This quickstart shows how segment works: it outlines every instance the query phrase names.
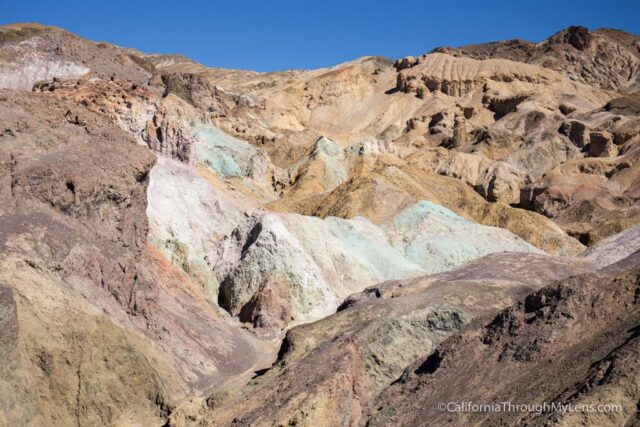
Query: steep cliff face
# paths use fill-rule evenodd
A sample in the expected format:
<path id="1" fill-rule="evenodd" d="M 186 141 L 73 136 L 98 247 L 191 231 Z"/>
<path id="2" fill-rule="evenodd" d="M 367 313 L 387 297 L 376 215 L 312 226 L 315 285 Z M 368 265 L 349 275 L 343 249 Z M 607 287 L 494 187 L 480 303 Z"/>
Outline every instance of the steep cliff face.
<path id="1" fill-rule="evenodd" d="M 140 330 L 154 324 L 156 289 L 137 267 L 145 250 L 147 220 L 144 214 L 146 183 L 155 158 L 145 149 L 134 150 L 130 136 L 91 115 L 93 130 L 88 134 L 86 128 L 66 121 L 64 107 L 41 96 L 3 92 L 2 117 L 12 129 L 2 137 L 2 246 L 3 250 L 2 285 L 10 339 L 3 342 L 3 350 L 15 356 L 3 388 L 21 390 L 15 394 L 3 394 L 3 417 L 8 424 L 24 423 L 37 424 L 53 420 L 62 423 L 116 422 L 127 415 L 117 402 L 122 399 L 132 402 L 132 418 L 140 421 L 161 417 L 165 409 L 163 405 L 187 390 L 174 369 L 132 325 L 139 322 Z M 113 310 L 113 315 L 103 313 L 101 308 Z M 103 305 L 91 300 L 100 295 Z M 30 393 L 35 389 L 43 393 Z"/>

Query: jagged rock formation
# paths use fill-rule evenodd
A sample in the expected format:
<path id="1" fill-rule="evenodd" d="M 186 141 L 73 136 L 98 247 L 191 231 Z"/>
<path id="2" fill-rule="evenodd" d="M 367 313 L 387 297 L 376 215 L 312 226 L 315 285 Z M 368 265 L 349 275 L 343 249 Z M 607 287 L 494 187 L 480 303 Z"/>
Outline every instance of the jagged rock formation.
<path id="1" fill-rule="evenodd" d="M 494 254 L 439 275 L 418 278 L 408 281 L 383 283 L 369 288 L 364 292 L 348 298 L 337 313 L 318 322 L 294 328 L 288 332 L 275 365 L 263 375 L 256 377 L 243 393 L 237 395 L 216 395 L 182 407 L 171 416 L 171 425 L 189 425 L 189 416 L 206 425 L 270 425 L 304 423 L 324 425 L 362 425 L 366 423 L 366 411 L 378 394 L 402 374 L 404 367 L 431 354 L 446 337 L 468 324 L 472 318 L 494 312 L 514 302 L 529 291 L 561 278 L 588 270 L 587 264 L 536 255 Z"/>
<path id="2" fill-rule="evenodd" d="M 640 56 L 640 41 L 637 36 L 613 29 L 602 29 L 591 32 L 582 26 L 572 26 L 557 33 L 541 43 L 537 44 L 521 40 L 514 40 L 453 48 L 438 48 L 433 51 L 479 59 L 500 58 L 537 65 L 557 71 L 574 80 L 608 89 L 633 91 L 638 89 Z"/>
<path id="3" fill-rule="evenodd" d="M 582 243 L 587 245 L 632 226 L 640 209 L 637 205 L 638 195 L 638 147 L 633 147 L 621 156 L 605 158 L 588 158 L 568 161 L 551 170 L 537 183 L 523 188 L 522 202 L 531 206 L 537 211 L 553 219 L 572 235 L 577 237 Z"/>
<path id="4" fill-rule="evenodd" d="M 640 222 L 638 37 L 622 32 L 571 27 L 538 44 L 516 41 L 444 49 L 394 62 L 370 56 L 325 69 L 268 73 L 207 68 L 179 55 L 155 55 L 83 39 L 59 29 L 32 24 L 0 26 L 0 354 L 9 362 L 0 367 L 0 425 L 277 425 L 281 424 L 350 425 L 415 424 L 424 419 L 495 423 L 496 418 L 435 413 L 433 403 L 456 390 L 471 390 L 478 399 L 502 399 L 507 391 L 523 399 L 594 402 L 624 391 L 623 412 L 608 417 L 502 418 L 503 423 L 629 424 L 636 414 L 635 346 L 638 228 Z M 547 365 L 554 378 L 526 373 Z M 566 373 L 559 368 L 566 356 L 578 360 Z M 526 367 L 523 376 L 503 375 Z M 474 375 L 459 376 L 456 366 Z M 490 386 L 475 387 L 483 377 Z"/>
<path id="5" fill-rule="evenodd" d="M 457 58 L 446 54 L 434 53 L 426 56 L 409 68 L 399 71 L 396 88 L 401 91 L 409 93 L 416 93 L 418 97 L 423 98 L 430 92 L 441 92 L 450 96 L 461 97 L 490 82 L 499 82 L 520 83 L 524 89 L 528 85 L 550 85 L 561 80 L 560 76 L 554 72 L 530 65 L 512 61 L 488 59 L 480 61 L 468 58 Z"/>

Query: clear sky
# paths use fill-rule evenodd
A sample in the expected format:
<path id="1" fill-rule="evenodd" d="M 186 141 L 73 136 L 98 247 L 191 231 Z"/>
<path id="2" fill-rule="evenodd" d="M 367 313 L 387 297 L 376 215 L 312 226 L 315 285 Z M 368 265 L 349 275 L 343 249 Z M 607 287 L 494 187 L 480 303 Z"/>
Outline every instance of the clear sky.
<path id="1" fill-rule="evenodd" d="M 574 0 L 446 1 L 392 0 L 388 1 L 362 0 L 275 0 L 179 1 L 111 0 L 95 2 L 88 0 L 0 0 L 0 23 L 35 22 L 58 26 L 95 41 L 106 41 L 152 53 L 181 53 L 206 65 L 267 71 L 297 68 L 315 68 L 333 65 L 365 55 L 380 55 L 394 59 L 409 55 L 417 55 L 442 45 L 456 46 L 465 44 L 515 38 L 539 41 L 568 25 L 583 25 L 590 28 L 613 27 L 640 35 L 640 0 Z"/>

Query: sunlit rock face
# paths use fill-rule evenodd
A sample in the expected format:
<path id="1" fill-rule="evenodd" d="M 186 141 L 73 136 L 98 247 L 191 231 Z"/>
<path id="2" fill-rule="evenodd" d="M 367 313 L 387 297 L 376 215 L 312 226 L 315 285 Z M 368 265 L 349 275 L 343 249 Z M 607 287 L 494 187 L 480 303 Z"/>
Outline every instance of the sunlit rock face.
<path id="1" fill-rule="evenodd" d="M 266 172 L 266 165 L 267 160 L 263 154 L 249 143 L 229 135 L 212 126 L 202 126 L 195 133 L 196 141 L 196 151 L 199 160 L 218 173 L 223 177 L 242 177 L 262 174 Z M 254 157 L 261 157 L 259 160 Z"/>
<path id="2" fill-rule="evenodd" d="M 250 144 L 246 141 L 232 136 L 211 125 L 198 125 L 194 131 L 196 159 L 224 179 L 239 179 L 248 188 L 264 197 L 271 199 L 275 197 L 273 186 L 274 175 L 278 174 L 278 169 L 272 163 L 264 151 Z"/>
<path id="3" fill-rule="evenodd" d="M 147 211 L 149 222 L 149 241 L 158 247 L 167 258 L 180 267 L 192 277 L 200 282 L 214 301 L 217 294 L 218 282 L 212 269 L 207 262 L 207 257 L 219 240 L 228 235 L 242 219 L 240 207 L 218 194 L 208 182 L 187 166 L 176 161 L 161 157 L 151 172 L 148 193 L 149 200 Z"/>
<path id="4" fill-rule="evenodd" d="M 88 68 L 73 62 L 54 60 L 34 54 L 31 58 L 28 59 L 28 63 L 2 63 L 0 66 L 0 88 L 19 89 L 26 90 L 31 88 L 36 82 L 45 80 L 51 80 L 55 78 L 80 78 L 89 72 Z"/>
<path id="5" fill-rule="evenodd" d="M 211 299 L 237 317 L 268 284 L 280 283 L 281 298 L 290 306 L 291 316 L 287 321 L 303 322 L 331 314 L 346 296 L 374 283 L 443 271 L 489 253 L 511 251 L 543 253 L 506 230 L 473 223 L 434 203 L 423 201 L 406 208 L 388 223 L 377 226 L 362 216 L 347 220 L 333 217 L 321 218 L 300 215 L 262 212 L 256 209 L 242 209 L 240 205 L 190 168 L 173 160 L 160 158 L 150 175 L 148 215 L 150 222 L 150 239 L 169 259 L 202 285 Z"/>
<path id="6" fill-rule="evenodd" d="M 333 312 L 339 302 L 348 295 L 374 283 L 443 271 L 493 252 L 543 252 L 523 241 L 508 231 L 472 223 L 433 203 L 420 202 L 401 212 L 391 223 L 378 226 L 361 217 L 346 220 L 332 217 L 321 219 L 306 216 L 269 214 L 252 218 L 249 225 L 235 230 L 233 238 L 237 239 L 236 248 L 241 246 L 238 263 L 223 280 L 220 302 L 234 314 L 239 313 L 255 292 L 268 280 L 281 280 L 288 284 L 291 294 L 294 317 L 299 321 L 306 321 Z"/>

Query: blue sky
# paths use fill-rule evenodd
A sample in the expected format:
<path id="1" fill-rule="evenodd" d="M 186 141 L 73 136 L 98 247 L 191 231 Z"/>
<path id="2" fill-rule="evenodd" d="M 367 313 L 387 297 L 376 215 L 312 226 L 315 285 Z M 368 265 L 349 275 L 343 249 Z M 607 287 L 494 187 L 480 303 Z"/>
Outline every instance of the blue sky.
<path id="1" fill-rule="evenodd" d="M 466 1 L 420 1 L 416 0 L 388 1 L 337 0 L 207 1 L 198 2 L 187 0 L 170 2 L 142 0 L 74 1 L 0 0 L 0 22 L 38 22 L 61 27 L 95 41 L 106 41 L 155 53 L 181 53 L 206 65 L 267 71 L 297 68 L 315 68 L 332 65 L 366 55 L 380 55 L 395 59 L 403 56 L 420 54 L 442 45 L 453 46 L 504 39 L 519 38 L 538 41 L 567 26 L 580 24 L 590 28 L 613 27 L 640 35 L 640 0 L 578 1 L 548 0 L 526 1 Z"/>

